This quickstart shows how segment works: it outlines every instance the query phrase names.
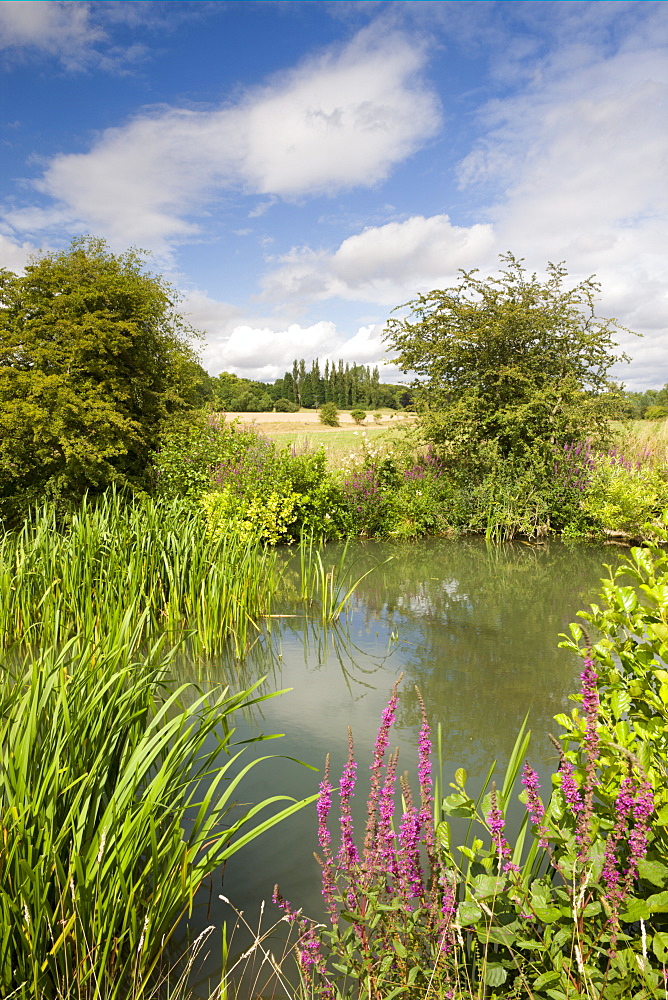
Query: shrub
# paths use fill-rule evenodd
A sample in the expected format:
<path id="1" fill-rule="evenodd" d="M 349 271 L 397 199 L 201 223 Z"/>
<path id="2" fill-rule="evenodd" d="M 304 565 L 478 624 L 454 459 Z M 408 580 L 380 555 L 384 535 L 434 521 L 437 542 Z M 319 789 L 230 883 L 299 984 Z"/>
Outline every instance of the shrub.
<path id="1" fill-rule="evenodd" d="M 659 471 L 646 464 L 628 461 L 624 456 L 613 451 L 608 455 L 598 459 L 589 485 L 582 496 L 582 508 L 599 529 L 640 532 L 644 523 L 653 516 L 659 514 L 668 499 L 668 489 Z"/>
<path id="2" fill-rule="evenodd" d="M 353 409 L 351 412 L 351 416 L 354 421 L 357 425 L 361 425 L 365 420 L 367 415 L 365 411 L 361 409 Z"/>
<path id="3" fill-rule="evenodd" d="M 320 407 L 319 412 L 319 418 L 321 423 L 328 426 L 338 427 L 340 424 L 338 411 L 334 402 L 327 402 Z"/>
<path id="4" fill-rule="evenodd" d="M 299 412 L 300 408 L 298 404 L 288 399 L 282 397 L 277 399 L 274 405 L 274 410 L 277 412 L 294 413 Z"/>

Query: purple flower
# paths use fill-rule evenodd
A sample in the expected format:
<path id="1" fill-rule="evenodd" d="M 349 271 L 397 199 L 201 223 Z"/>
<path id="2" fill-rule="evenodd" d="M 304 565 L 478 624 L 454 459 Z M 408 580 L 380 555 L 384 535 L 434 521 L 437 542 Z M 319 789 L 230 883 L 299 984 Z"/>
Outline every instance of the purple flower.
<path id="1" fill-rule="evenodd" d="M 527 801 L 526 806 L 532 823 L 539 827 L 540 840 L 539 841 L 540 847 L 546 849 L 548 846 L 547 836 L 548 832 L 545 827 L 541 825 L 545 812 L 543 804 L 538 794 L 538 789 L 541 787 L 536 773 L 526 760 L 523 770 L 522 781 L 527 793 Z"/>
<path id="2" fill-rule="evenodd" d="M 406 910 L 410 913 L 411 907 L 411 900 L 422 895 L 422 876 L 420 864 L 419 849 L 421 826 L 419 812 L 413 807 L 409 807 L 404 814 L 400 827 L 397 863 L 398 881 L 398 889 Z"/>
<path id="3" fill-rule="evenodd" d="M 561 775 L 561 789 L 565 800 L 573 813 L 576 814 L 582 810 L 582 801 L 581 794 L 573 775 L 573 768 L 569 760 L 563 759 L 558 770 Z"/>
<path id="4" fill-rule="evenodd" d="M 370 791 L 367 806 L 367 820 L 364 844 L 364 861 L 367 877 L 371 874 L 377 859 L 376 843 L 378 823 L 378 802 L 382 768 L 385 754 L 389 743 L 389 731 L 395 719 L 398 698 L 397 690 L 401 677 L 399 677 L 393 686 L 390 699 L 383 713 L 374 748 L 373 761 L 370 767 L 371 772 Z"/>
<path id="5" fill-rule="evenodd" d="M 349 748 L 348 759 L 343 771 L 339 787 L 341 843 L 338 857 L 339 864 L 349 869 L 359 862 L 359 855 L 353 837 L 353 825 L 350 802 L 354 794 L 356 779 L 356 771 L 357 765 L 354 759 L 354 748 L 352 730 L 348 726 L 348 744 Z"/>
<path id="6" fill-rule="evenodd" d="M 489 829 L 492 836 L 493 845 L 500 862 L 504 861 L 510 857 L 511 853 L 510 847 L 504 836 L 505 820 L 498 806 L 497 801 L 496 788 L 493 784 L 491 795 L 491 808 L 486 818 Z M 517 867 L 506 861 L 503 866 L 503 870 L 515 870 Z"/>

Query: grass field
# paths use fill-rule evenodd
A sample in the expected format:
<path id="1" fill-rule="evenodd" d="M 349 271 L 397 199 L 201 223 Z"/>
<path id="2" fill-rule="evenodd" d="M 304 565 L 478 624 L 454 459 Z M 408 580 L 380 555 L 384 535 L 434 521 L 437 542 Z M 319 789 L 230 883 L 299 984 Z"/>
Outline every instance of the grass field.
<path id="1" fill-rule="evenodd" d="M 345 456 L 358 449 L 365 439 L 371 444 L 378 446 L 395 441 L 403 429 L 410 426 L 414 420 L 415 415 L 384 409 L 378 422 L 370 412 L 363 425 L 356 425 L 349 413 L 344 411 L 339 413 L 340 427 L 328 427 L 320 423 L 317 411 L 302 411 L 293 414 L 269 413 L 230 413 L 226 415 L 228 420 L 238 420 L 240 425 L 253 427 L 274 441 L 281 447 L 292 445 L 298 450 L 316 449 L 323 447 L 331 465 L 337 467 Z"/>
<path id="2" fill-rule="evenodd" d="M 625 423 L 619 423 L 615 425 L 617 444 L 618 448 L 630 459 L 648 461 L 655 466 L 668 467 L 668 418 L 659 420 L 631 420 Z"/>

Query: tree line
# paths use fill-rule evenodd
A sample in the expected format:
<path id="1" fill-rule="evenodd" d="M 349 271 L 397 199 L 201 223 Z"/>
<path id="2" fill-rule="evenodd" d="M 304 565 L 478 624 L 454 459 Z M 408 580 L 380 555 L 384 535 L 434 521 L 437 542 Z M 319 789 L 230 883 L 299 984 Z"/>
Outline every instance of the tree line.
<path id="1" fill-rule="evenodd" d="M 379 368 L 336 360 L 326 360 L 323 367 L 317 357 L 309 365 L 303 358 L 294 362 L 292 368 L 272 384 L 245 379 L 224 371 L 217 377 L 210 378 L 210 398 L 215 408 L 236 412 L 264 412 L 288 407 L 276 406 L 279 401 L 310 409 L 318 408 L 325 403 L 332 402 L 341 410 L 360 408 L 372 409 L 385 408 L 398 409 L 411 405 L 412 395 L 409 386 L 381 383 Z"/>

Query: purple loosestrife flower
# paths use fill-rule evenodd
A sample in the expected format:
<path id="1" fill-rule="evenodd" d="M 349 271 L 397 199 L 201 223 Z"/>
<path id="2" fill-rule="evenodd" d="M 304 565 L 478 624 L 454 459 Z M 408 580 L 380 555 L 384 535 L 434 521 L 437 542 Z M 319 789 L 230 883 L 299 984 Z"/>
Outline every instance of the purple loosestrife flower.
<path id="1" fill-rule="evenodd" d="M 374 747 L 373 760 L 370 768 L 371 772 L 370 789 L 367 805 L 367 819 L 364 843 L 364 863 L 367 879 L 372 873 L 377 854 L 376 849 L 376 843 L 378 823 L 378 802 L 381 779 L 381 772 L 386 751 L 389 744 L 389 732 L 395 718 L 398 698 L 397 689 L 401 679 L 401 675 L 393 686 L 390 699 L 382 714 L 381 724 L 379 729 Z"/>
<path id="2" fill-rule="evenodd" d="M 332 854 L 331 853 L 331 834 L 327 825 L 327 821 L 331 807 L 332 797 L 332 790 L 329 778 L 330 768 L 330 758 L 329 753 L 326 758 L 325 772 L 319 787 L 319 795 L 317 803 L 318 829 L 318 838 L 322 853 L 322 859 L 318 859 L 322 868 L 322 894 L 324 898 L 333 923 L 336 924 L 338 920 L 338 912 L 334 897 L 335 889 Z"/>
<path id="3" fill-rule="evenodd" d="M 379 797 L 378 822 L 376 838 L 376 854 L 374 866 L 381 872 L 386 872 L 390 875 L 396 875 L 397 869 L 395 846 L 395 835 L 392 825 L 394 813 L 394 803 L 396 772 L 398 757 L 398 749 L 388 759 L 385 778 Z"/>
<path id="4" fill-rule="evenodd" d="M 341 844 L 338 856 L 339 864 L 349 872 L 359 861 L 359 855 L 353 837 L 353 824 L 351 812 L 351 800 L 355 791 L 357 765 L 354 759 L 354 748 L 352 730 L 348 726 L 348 759 L 343 771 L 339 787 Z"/>
<path id="5" fill-rule="evenodd" d="M 419 813 L 414 806 L 409 806 L 403 816 L 399 833 L 399 841 L 397 855 L 398 889 L 406 911 L 411 912 L 411 900 L 422 896 L 423 890 L 419 851 L 421 824 Z"/>
<path id="6" fill-rule="evenodd" d="M 431 774 L 431 754 L 432 750 L 431 731 L 427 718 L 425 705 L 420 692 L 416 686 L 416 691 L 421 711 L 422 720 L 418 743 L 418 779 L 420 788 L 421 804 L 420 817 L 425 829 L 425 845 L 431 863 L 435 852 L 435 842 L 433 822 L 433 784 Z"/>
<path id="7" fill-rule="evenodd" d="M 542 824 L 545 811 L 542 801 L 538 794 L 538 789 L 541 787 L 536 773 L 531 767 L 527 761 L 525 761 L 522 777 L 522 781 L 527 793 L 527 799 L 526 806 L 532 823 L 538 827 L 540 838 L 539 843 L 541 848 L 547 849 L 548 845 L 547 837 L 548 831 Z"/>
<path id="8" fill-rule="evenodd" d="M 584 669 L 581 674 L 582 694 L 582 701 L 585 718 L 585 727 L 584 744 L 586 761 L 582 797 L 583 804 L 578 816 L 575 841 L 579 844 L 578 857 L 584 863 L 590 845 L 594 790 L 597 783 L 596 771 L 599 747 L 598 724 L 599 699 L 597 683 L 598 676 L 594 669 L 593 660 L 588 656 L 584 662 Z"/>
<path id="9" fill-rule="evenodd" d="M 578 814 L 582 810 L 583 805 L 580 791 L 574 777 L 572 764 L 565 758 L 562 758 L 559 768 L 559 772 L 561 775 L 561 789 L 565 800 L 574 815 Z"/>
<path id="10" fill-rule="evenodd" d="M 491 795 L 491 808 L 486 818 L 489 829 L 492 836 L 492 840 L 500 865 L 504 871 L 512 870 L 516 870 L 516 866 L 506 860 L 511 856 L 511 848 L 504 836 L 505 820 L 501 812 L 498 807 L 497 800 L 496 787 L 493 783 Z"/>

